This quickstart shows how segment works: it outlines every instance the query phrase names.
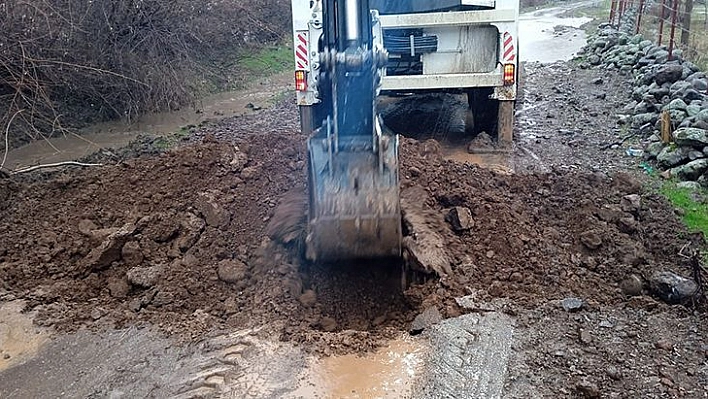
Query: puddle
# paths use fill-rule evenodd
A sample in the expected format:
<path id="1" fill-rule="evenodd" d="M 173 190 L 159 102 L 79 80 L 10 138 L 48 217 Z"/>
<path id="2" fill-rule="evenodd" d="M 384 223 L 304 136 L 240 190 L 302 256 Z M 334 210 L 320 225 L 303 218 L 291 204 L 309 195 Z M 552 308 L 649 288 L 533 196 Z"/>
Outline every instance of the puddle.
<path id="1" fill-rule="evenodd" d="M 523 61 L 549 63 L 557 61 L 570 60 L 586 43 L 586 33 L 578 28 L 589 21 L 593 18 L 583 17 L 562 17 L 562 15 L 579 8 L 591 6 L 599 2 L 594 0 L 540 10 L 520 15 L 519 32 L 519 57 Z"/>
<path id="2" fill-rule="evenodd" d="M 292 74 L 288 71 L 260 80 L 247 89 L 216 94 L 202 99 L 193 107 L 185 107 L 180 111 L 148 114 L 131 124 L 120 121 L 114 121 L 96 124 L 80 130 L 81 135 L 68 135 L 47 140 L 34 142 L 9 152 L 5 167 L 12 170 L 28 166 L 74 160 L 106 148 L 115 148 L 125 146 L 140 133 L 148 133 L 154 135 L 164 135 L 179 131 L 184 126 L 195 125 L 208 120 L 216 120 L 256 112 L 249 104 L 264 108 L 270 105 L 280 94 L 294 89 Z"/>
<path id="3" fill-rule="evenodd" d="M 48 335 L 37 329 L 33 324 L 32 319 L 29 315 L 21 313 L 25 306 L 25 301 L 12 301 L 0 305 L 0 372 L 31 358 L 48 339 Z"/>
<path id="4" fill-rule="evenodd" d="M 508 174 L 512 174 L 513 170 L 510 164 L 510 154 L 501 152 L 497 153 L 470 153 L 466 150 L 466 146 L 451 146 L 447 147 L 443 147 L 443 154 L 446 159 L 462 163 L 468 163 L 490 169 L 498 173 Z"/>
<path id="5" fill-rule="evenodd" d="M 335 399 L 381 399 L 410 397 L 414 387 L 414 383 L 423 371 L 423 358 L 428 347 L 421 341 L 408 336 L 390 342 L 384 347 L 372 354 L 361 357 L 356 355 L 336 356 L 314 361 L 304 375 L 297 390 L 293 391 L 288 397 L 293 398 L 300 398 Z"/>

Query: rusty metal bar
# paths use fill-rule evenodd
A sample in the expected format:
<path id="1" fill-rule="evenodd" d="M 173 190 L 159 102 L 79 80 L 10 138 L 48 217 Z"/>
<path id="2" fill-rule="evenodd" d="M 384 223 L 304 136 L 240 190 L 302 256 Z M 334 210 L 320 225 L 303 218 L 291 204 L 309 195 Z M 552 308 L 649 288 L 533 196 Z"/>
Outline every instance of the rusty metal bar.
<path id="1" fill-rule="evenodd" d="M 659 24 L 658 43 L 659 47 L 660 46 L 662 45 L 663 33 L 664 22 L 666 17 L 666 12 L 667 0 L 662 0 L 661 8 L 661 12 Z"/>
<path id="2" fill-rule="evenodd" d="M 636 24 L 636 29 L 635 34 L 639 34 L 641 25 L 642 15 L 645 4 L 645 0 L 640 0 Z"/>
<path id="3" fill-rule="evenodd" d="M 617 0 L 612 0 L 611 3 L 610 15 L 609 20 L 610 25 L 614 25 L 615 24 L 615 20 L 617 5 Z"/>
<path id="4" fill-rule="evenodd" d="M 675 32 L 676 25 L 677 21 L 677 17 L 679 5 L 679 0 L 673 0 L 672 16 L 669 45 L 668 49 L 669 55 L 668 60 L 673 60 L 673 52 Z"/>

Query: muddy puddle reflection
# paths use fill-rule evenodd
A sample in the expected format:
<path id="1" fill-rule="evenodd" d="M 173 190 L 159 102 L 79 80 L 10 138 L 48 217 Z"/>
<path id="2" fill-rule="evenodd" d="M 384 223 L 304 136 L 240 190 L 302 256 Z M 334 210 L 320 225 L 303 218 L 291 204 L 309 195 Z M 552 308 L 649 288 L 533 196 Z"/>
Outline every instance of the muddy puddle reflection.
<path id="1" fill-rule="evenodd" d="M 415 384 L 423 369 L 424 357 L 427 351 L 427 345 L 421 340 L 406 336 L 396 340 L 391 341 L 374 353 L 363 356 L 354 355 L 336 356 L 315 360 L 302 377 L 298 389 L 288 396 L 289 398 L 348 399 L 375 399 L 402 398 L 411 397 Z"/>

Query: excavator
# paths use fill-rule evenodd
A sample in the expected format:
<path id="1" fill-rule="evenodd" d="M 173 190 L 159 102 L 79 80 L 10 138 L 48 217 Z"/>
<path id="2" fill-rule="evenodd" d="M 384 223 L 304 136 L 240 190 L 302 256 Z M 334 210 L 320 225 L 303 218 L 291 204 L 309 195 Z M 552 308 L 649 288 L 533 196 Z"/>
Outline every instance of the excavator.
<path id="1" fill-rule="evenodd" d="M 295 82 L 302 130 L 308 137 L 308 182 L 309 218 L 306 235 L 306 256 L 310 261 L 324 262 L 402 256 L 402 225 L 399 186 L 398 136 L 384 129 L 376 100 L 382 89 L 402 93 L 442 91 L 467 93 L 471 110 L 483 108 L 487 114 L 491 108 L 498 117 L 497 129 L 500 145 L 508 145 L 511 139 L 517 58 L 515 48 L 518 19 L 518 0 L 419 0 L 397 1 L 375 0 L 292 0 L 295 72 Z M 492 101 L 490 106 L 479 98 Z"/>
<path id="2" fill-rule="evenodd" d="M 306 239 L 306 254 L 308 259 L 315 261 L 333 261 L 351 259 L 399 256 L 401 252 L 402 231 L 399 195 L 398 138 L 394 135 L 384 134 L 375 107 L 375 99 L 381 82 L 382 70 L 387 64 L 387 54 L 373 33 L 377 13 L 371 11 L 367 0 L 325 1 L 320 2 L 323 31 L 317 68 L 320 104 L 309 117 L 316 125 L 308 142 L 309 220 Z"/>

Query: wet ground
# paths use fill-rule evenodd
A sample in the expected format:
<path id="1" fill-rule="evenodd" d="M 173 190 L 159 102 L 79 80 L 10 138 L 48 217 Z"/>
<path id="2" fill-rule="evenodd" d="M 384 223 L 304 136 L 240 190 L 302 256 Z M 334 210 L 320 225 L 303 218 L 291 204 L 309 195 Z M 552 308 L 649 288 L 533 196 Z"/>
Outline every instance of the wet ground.
<path id="1" fill-rule="evenodd" d="M 48 172 L 9 184 L 0 180 L 0 243 L 13 242 L 14 246 L 0 245 L 0 397 L 102 397 L 377 398 L 381 397 L 454 398 L 702 397 L 708 378 L 705 313 L 681 306 L 668 306 L 643 292 L 627 297 L 619 283 L 635 275 L 641 280 L 666 267 L 688 276 L 687 260 L 677 254 L 690 245 L 687 233 L 668 204 L 653 193 L 643 191 L 635 159 L 604 147 L 619 137 L 612 114 L 630 93 L 627 78 L 602 71 L 579 70 L 561 61 L 549 65 L 527 64 L 524 100 L 520 107 L 515 151 L 493 159 L 477 158 L 492 170 L 469 166 L 472 155 L 434 140 L 403 140 L 401 173 L 403 190 L 417 189 L 430 227 L 437 232 L 454 273 L 399 292 L 386 269 L 337 269 L 303 264 L 287 250 L 270 244 L 264 229 L 285 194 L 304 187 L 304 151 L 293 104 L 284 100 L 256 115 L 228 119 L 196 129 L 189 145 L 163 155 L 131 159 L 101 170 Z M 471 231 L 453 231 L 444 219 L 455 205 L 471 210 L 474 227 Z M 434 307 L 445 320 L 415 336 L 406 334 L 415 317 Z M 642 206 L 632 211 L 633 232 L 618 220 L 623 196 L 641 194 Z M 562 299 L 579 296 L 584 306 L 575 313 L 562 309 Z M 598 236 L 601 244 L 588 247 L 587 234 Z M 116 258 L 110 249 L 119 242 L 122 248 Z"/>

